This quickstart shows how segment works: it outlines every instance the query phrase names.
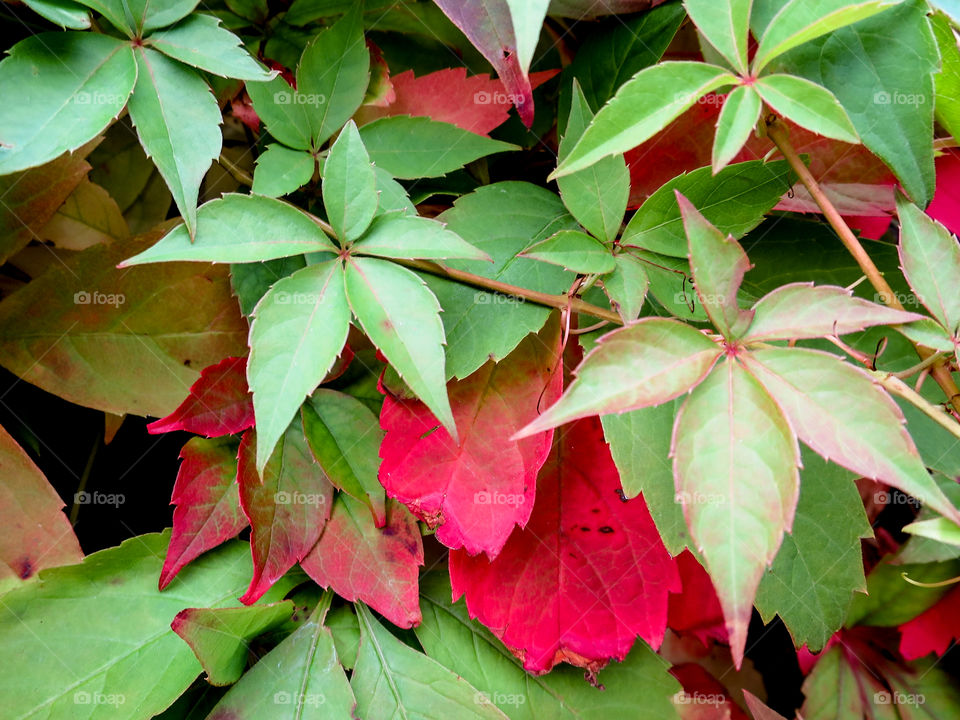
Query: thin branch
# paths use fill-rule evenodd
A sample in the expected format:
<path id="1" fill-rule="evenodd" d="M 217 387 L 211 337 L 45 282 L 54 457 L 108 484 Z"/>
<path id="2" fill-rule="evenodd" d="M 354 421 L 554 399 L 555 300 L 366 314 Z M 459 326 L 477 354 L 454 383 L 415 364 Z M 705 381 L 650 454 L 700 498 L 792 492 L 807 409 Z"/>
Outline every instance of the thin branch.
<path id="1" fill-rule="evenodd" d="M 218 163 L 239 183 L 248 187 L 252 187 L 253 183 L 253 178 L 245 171 L 227 158 L 222 152 L 218 158 Z"/>
<path id="2" fill-rule="evenodd" d="M 960 425 L 956 422 L 938 406 L 929 402 L 892 373 L 873 371 L 873 375 L 879 384 L 892 394 L 898 395 L 912 404 L 960 440 Z"/>

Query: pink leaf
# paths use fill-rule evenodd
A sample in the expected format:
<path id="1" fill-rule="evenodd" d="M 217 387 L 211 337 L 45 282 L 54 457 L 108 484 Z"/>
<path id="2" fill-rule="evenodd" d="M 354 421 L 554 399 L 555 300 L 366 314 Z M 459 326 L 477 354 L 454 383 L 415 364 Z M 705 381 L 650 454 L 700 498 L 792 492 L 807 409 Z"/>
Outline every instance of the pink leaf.
<path id="1" fill-rule="evenodd" d="M 676 566 L 664 547 L 642 497 L 623 501 L 619 478 L 597 418 L 589 418 L 561 427 L 555 434 L 551 454 L 538 479 L 538 500 L 526 528 L 514 532 L 495 560 L 457 550 L 450 554 L 450 571 L 454 600 L 465 594 L 468 610 L 506 644 L 530 672 L 543 673 L 564 661 L 596 672 L 612 658 L 623 660 L 638 635 L 656 648 L 661 642 L 666 628 L 668 595 L 681 589 Z"/>
<path id="2" fill-rule="evenodd" d="M 910 621 L 899 627 L 901 637 L 899 649 L 905 660 L 915 660 L 932 652 L 941 657 L 954 639 L 960 639 L 960 615 L 957 611 L 960 606 L 960 586 L 956 586 L 934 605 Z"/>

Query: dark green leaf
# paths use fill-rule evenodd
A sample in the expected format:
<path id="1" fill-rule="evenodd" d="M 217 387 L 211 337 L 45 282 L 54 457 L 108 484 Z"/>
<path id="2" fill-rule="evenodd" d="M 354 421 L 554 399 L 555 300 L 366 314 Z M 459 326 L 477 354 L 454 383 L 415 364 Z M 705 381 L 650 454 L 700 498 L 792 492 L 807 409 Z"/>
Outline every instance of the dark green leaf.
<path id="1" fill-rule="evenodd" d="M 220 20 L 209 15 L 196 14 L 188 17 L 173 27 L 154 33 L 147 39 L 146 44 L 175 59 L 222 77 L 253 81 L 264 81 L 270 79 L 275 73 L 265 69 L 242 47 L 240 38 L 220 26 Z"/>

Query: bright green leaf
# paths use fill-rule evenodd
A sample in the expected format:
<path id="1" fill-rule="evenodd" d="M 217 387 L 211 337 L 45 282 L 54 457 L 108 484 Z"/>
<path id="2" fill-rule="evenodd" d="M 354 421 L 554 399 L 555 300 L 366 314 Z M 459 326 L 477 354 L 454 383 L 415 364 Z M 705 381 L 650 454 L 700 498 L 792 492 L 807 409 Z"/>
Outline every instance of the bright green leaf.
<path id="1" fill-rule="evenodd" d="M 723 86 L 736 82 L 736 78 L 723 68 L 702 63 L 701 62 L 664 62 L 642 70 L 621 87 L 615 96 L 599 111 L 591 124 L 566 158 L 551 175 L 551 179 L 576 172 L 590 166 L 604 157 L 629 150 L 650 138 L 704 95 Z"/>
<path id="2" fill-rule="evenodd" d="M 727 97 L 718 120 L 716 134 L 712 154 L 712 167 L 714 175 L 724 168 L 741 149 L 754 129 L 760 116 L 762 102 L 760 97 L 752 87 L 738 86 Z"/>
<path id="3" fill-rule="evenodd" d="M 258 157 L 251 192 L 269 197 L 279 197 L 293 192 L 308 183 L 313 176 L 316 163 L 314 157 L 306 152 L 290 149 L 278 143 L 270 143 Z"/>
<path id="4" fill-rule="evenodd" d="M 684 0 L 684 5 L 690 17 L 707 40 L 740 74 L 747 75 L 747 43 L 749 32 L 749 23 L 752 0 Z"/>
<path id="5" fill-rule="evenodd" d="M 646 264 L 634 256 L 626 253 L 619 253 L 614 257 L 615 263 L 615 269 L 603 278 L 603 286 L 613 308 L 618 312 L 625 323 L 638 318 L 642 308 L 649 284 L 649 279 L 646 269 Z"/>
<path id="6" fill-rule="evenodd" d="M 960 526 L 944 518 L 940 517 L 933 519 L 911 523 L 903 527 L 903 531 L 913 535 L 931 539 L 950 545 L 960 546 Z"/>
<path id="7" fill-rule="evenodd" d="M 444 330 L 439 316 L 440 306 L 436 298 L 419 277 L 410 270 L 381 259 L 354 257 L 346 263 L 345 284 L 350 306 L 366 334 L 415 393 L 427 406 L 456 440 L 457 434 L 447 394 L 443 352 Z"/>
<path id="8" fill-rule="evenodd" d="M 317 111 L 319 99 L 304 95 L 293 90 L 286 80 L 279 76 L 269 81 L 263 82 L 248 82 L 245 87 L 251 99 L 254 109 L 270 135 L 291 148 L 304 151 L 310 151 L 312 147 L 311 127 L 312 117 Z"/>
<path id="9" fill-rule="evenodd" d="M 258 436 L 257 451 L 257 469 L 261 472 L 276 444 L 285 431 L 306 397 L 319 385 L 344 347 L 351 313 L 343 289 L 341 266 L 337 260 L 309 266 L 277 282 L 256 306 L 250 333 L 250 356 L 247 373 L 253 397 Z"/>
<path id="10" fill-rule="evenodd" d="M 352 250 L 358 254 L 394 258 L 450 259 L 477 260 L 491 262 L 490 256 L 467 242 L 436 220 L 394 212 L 380 215 L 374 220 L 364 237 L 353 245 Z"/>
<path id="11" fill-rule="evenodd" d="M 779 113 L 807 129 L 824 136 L 850 143 L 859 143 L 859 136 L 841 104 L 829 90 L 806 79 L 786 74 L 774 74 L 762 77 L 756 81 L 755 88 L 764 101 Z"/>
<path id="12" fill-rule="evenodd" d="M 0 175 L 43 164 L 68 151 L 76 149 L 104 130 L 123 109 L 137 79 L 137 66 L 129 44 L 103 34 L 50 32 L 30 37 L 15 45 L 0 65 L 0 83 L 8 98 L 0 106 Z"/>
<path id="13" fill-rule="evenodd" d="M 397 178 L 409 179 L 439 176 L 460 168 L 466 164 L 485 156 L 500 152 L 518 150 L 517 146 L 470 132 L 449 123 L 434 121 L 429 118 L 402 115 L 381 118 L 360 128 L 360 135 L 374 164 Z"/>
<path id="14" fill-rule="evenodd" d="M 80 4 L 71 0 L 23 0 L 25 4 L 44 18 L 66 29 L 83 30 L 91 28 L 91 20 L 89 12 Z"/>
<path id="15" fill-rule="evenodd" d="M 907 581 L 904 575 L 919 583 L 941 583 L 960 573 L 960 561 L 953 561 L 914 565 L 886 562 L 879 563 L 867 576 L 867 595 L 857 594 L 847 616 L 845 626 L 865 625 L 880 627 L 895 627 L 907 622 L 931 607 L 950 590 L 946 583 L 938 587 L 921 587 Z"/>
<path id="16" fill-rule="evenodd" d="M 342 245 L 350 243 L 364 233 L 377 211 L 378 203 L 375 173 L 354 122 L 350 121 L 341 132 L 329 151 L 323 167 L 322 196 L 328 219 Z"/>
<path id="17" fill-rule="evenodd" d="M 154 33 L 147 39 L 146 44 L 175 59 L 222 77 L 253 81 L 265 81 L 274 76 L 276 71 L 267 71 L 242 47 L 240 38 L 221 26 L 219 19 L 209 15 L 196 14 L 188 17 L 173 27 Z"/>
<path id="18" fill-rule="evenodd" d="M 549 0 L 505 0 L 509 8 L 516 45 L 517 57 L 521 71 L 525 72 L 529 70 L 540 36 L 542 27 L 548 8 Z"/>
<path id="19" fill-rule="evenodd" d="M 574 272 L 586 274 L 612 272 L 616 265 L 612 251 L 590 235 L 574 230 L 564 230 L 523 250 L 522 256 L 564 267 Z"/>
<path id="20" fill-rule="evenodd" d="M 937 13 L 931 17 L 931 23 L 937 42 L 941 58 L 941 70 L 935 77 L 935 120 L 956 139 L 960 136 L 960 48 L 949 22 L 943 14 Z"/>
<path id="21" fill-rule="evenodd" d="M 142 47 L 137 49 L 138 80 L 129 104 L 129 112 L 147 155 L 152 158 L 171 191 L 191 238 L 196 237 L 197 203 L 200 185 L 213 159 L 219 156 L 222 142 L 220 128 L 221 114 L 215 98 L 204 80 L 192 70 L 151 49 Z"/>

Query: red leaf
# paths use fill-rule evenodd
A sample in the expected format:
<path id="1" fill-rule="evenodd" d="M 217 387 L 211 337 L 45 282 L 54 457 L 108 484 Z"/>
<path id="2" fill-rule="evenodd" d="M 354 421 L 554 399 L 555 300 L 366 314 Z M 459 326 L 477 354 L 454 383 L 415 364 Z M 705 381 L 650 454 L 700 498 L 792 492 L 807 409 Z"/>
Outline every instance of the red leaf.
<path id="1" fill-rule="evenodd" d="M 676 558 L 682 584 L 682 592 L 669 596 L 668 627 L 679 633 L 690 633 L 707 647 L 712 639 L 726 644 L 728 637 L 721 607 L 711 580 L 708 574 L 689 550 L 685 550 Z"/>
<path id="2" fill-rule="evenodd" d="M 419 606 L 418 569 L 424 560 L 421 536 L 415 519 L 403 506 L 392 501 L 388 503 L 388 524 L 382 529 L 375 528 L 369 509 L 362 503 L 341 492 L 335 502 L 332 515 L 320 539 L 300 565 L 304 571 L 321 586 L 332 589 L 341 597 L 352 602 L 359 600 L 369 605 L 397 626 L 407 628 L 420 624 L 421 614 Z"/>
<path id="3" fill-rule="evenodd" d="M 554 403 L 561 393 L 562 374 L 557 370 L 560 350 L 559 324 L 554 318 L 539 335 L 530 334 L 500 363 L 490 361 L 469 377 L 448 384 L 449 397 L 461 441 L 459 448 L 423 403 L 414 399 L 402 399 L 387 393 L 381 413 L 381 427 L 387 431 L 381 450 L 380 479 L 389 496 L 397 499 L 437 531 L 436 538 L 450 548 L 465 548 L 469 554 L 484 552 L 495 558 L 516 524 L 525 525 L 533 508 L 537 474 L 547 457 L 553 433 L 549 431 L 514 442 L 509 437 L 538 416 L 539 410 Z"/>
<path id="4" fill-rule="evenodd" d="M 538 500 L 526 529 L 514 531 L 501 553 L 492 561 L 483 555 L 472 557 L 461 549 L 450 553 L 450 571 L 454 600 L 465 594 L 469 612 L 501 639 L 532 673 L 545 673 L 562 660 L 596 672 L 612 658 L 623 660 L 638 634 L 655 648 L 661 645 L 667 621 L 668 593 L 681 589 L 676 565 L 664 547 L 642 497 L 622 501 L 619 476 L 595 416 L 557 428 L 551 454 L 539 476 Z"/>
<path id="5" fill-rule="evenodd" d="M 240 432 L 254 426 L 253 405 L 246 378 L 246 357 L 231 357 L 203 370 L 200 377 L 191 387 L 187 399 L 172 413 L 166 417 L 151 423 L 147 426 L 148 431 L 153 434 L 182 430 L 210 437 L 217 437 Z"/>
<path id="6" fill-rule="evenodd" d="M 674 696 L 674 701 L 679 717 L 683 720 L 750 720 L 734 701 L 726 687 L 698 663 L 688 662 L 673 666 L 669 671 L 681 684 L 683 689 Z"/>
<path id="7" fill-rule="evenodd" d="M 956 151 L 947 151 L 936 159 L 936 190 L 933 198 L 927 209 L 927 214 L 940 222 L 954 234 L 960 234 L 960 154 Z"/>
<path id="8" fill-rule="evenodd" d="M 907 660 L 915 660 L 933 652 L 939 657 L 946 651 L 952 640 L 960 638 L 960 586 L 957 586 L 931 607 L 910 621 L 900 626 L 901 639 L 899 648 L 902 656 Z"/>
<path id="9" fill-rule="evenodd" d="M 241 510 L 237 482 L 237 442 L 233 437 L 217 439 L 191 438 L 180 452 L 181 462 L 170 503 L 176 505 L 173 516 L 173 530 L 159 581 L 159 589 L 163 590 L 183 567 L 203 553 L 234 537 L 247 526 L 247 519 Z"/>
<path id="10" fill-rule="evenodd" d="M 413 71 L 409 70 L 391 78 L 396 97 L 393 102 L 383 107 L 363 106 L 354 117 L 359 124 L 364 124 L 381 117 L 401 115 L 425 116 L 437 121 L 450 123 L 477 134 L 486 135 L 507 120 L 512 101 L 502 81 L 486 75 L 467 76 L 465 67 L 444 69 L 419 77 L 414 77 Z M 534 89 L 556 75 L 559 69 L 533 73 L 530 77 L 530 85 Z"/>
<path id="11" fill-rule="evenodd" d="M 315 461 L 304 437 L 299 421 L 290 426 L 277 445 L 264 469 L 262 482 L 256 470 L 256 438 L 254 430 L 247 430 L 240 443 L 238 477 L 241 505 L 252 527 L 251 544 L 254 571 L 251 583 L 241 602 L 251 604 L 261 597 L 286 571 L 305 557 L 319 538 L 330 515 L 333 496 L 333 487 Z"/>

